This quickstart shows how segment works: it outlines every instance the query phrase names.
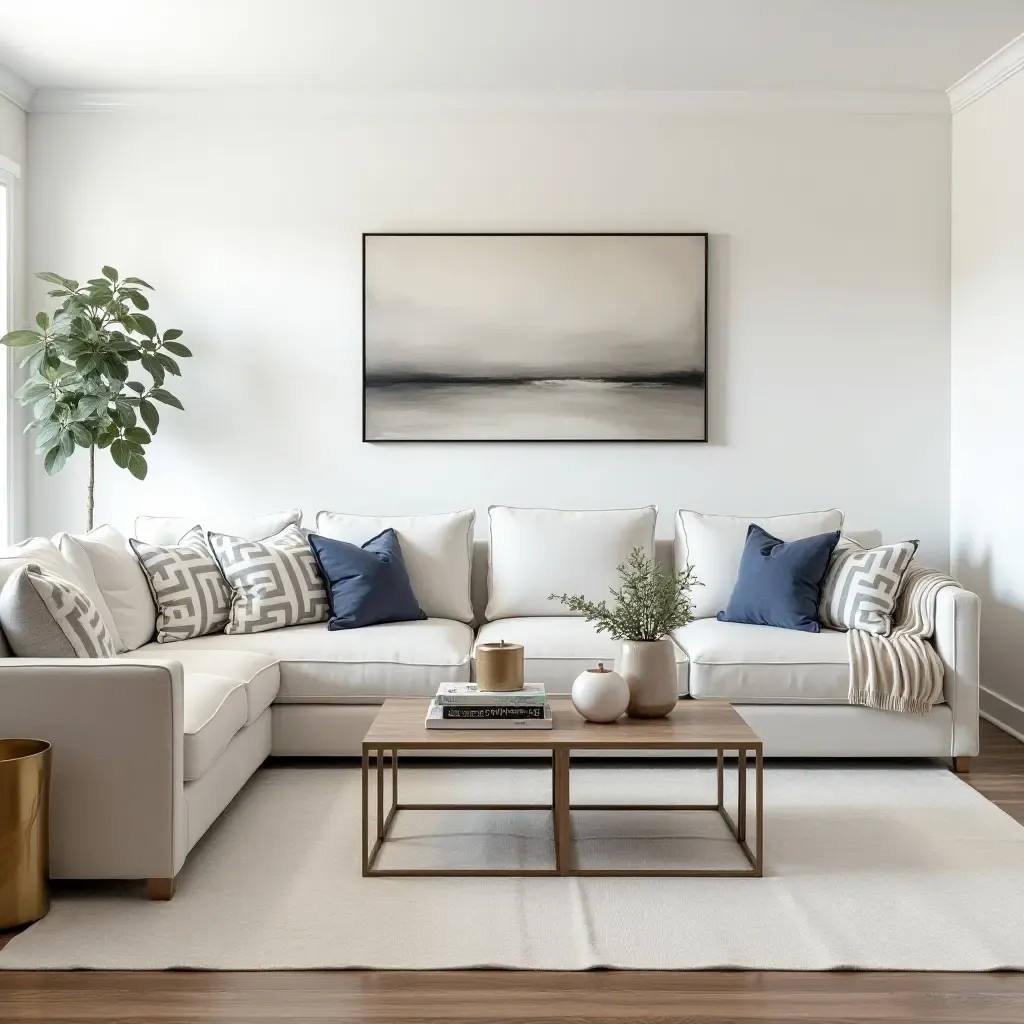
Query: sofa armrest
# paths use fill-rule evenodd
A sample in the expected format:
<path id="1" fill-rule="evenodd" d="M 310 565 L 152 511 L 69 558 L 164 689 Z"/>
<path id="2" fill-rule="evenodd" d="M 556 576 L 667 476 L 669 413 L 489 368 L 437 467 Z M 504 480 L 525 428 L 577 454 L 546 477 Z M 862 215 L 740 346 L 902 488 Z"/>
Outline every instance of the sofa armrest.
<path id="1" fill-rule="evenodd" d="M 187 853 L 183 785 L 183 703 L 182 666 L 174 661 L 115 659 L 35 659 L 9 657 L 0 659 L 0 735 L 43 739 L 53 744 L 50 813 L 50 875 L 55 878 L 171 878 L 177 873 Z"/>
<path id="2" fill-rule="evenodd" d="M 944 698 L 952 713 L 953 725 L 951 756 L 975 756 L 979 751 L 979 690 L 980 684 L 979 661 L 980 600 L 976 594 L 958 587 L 948 586 L 938 591 L 936 599 L 934 645 L 944 665 Z"/>

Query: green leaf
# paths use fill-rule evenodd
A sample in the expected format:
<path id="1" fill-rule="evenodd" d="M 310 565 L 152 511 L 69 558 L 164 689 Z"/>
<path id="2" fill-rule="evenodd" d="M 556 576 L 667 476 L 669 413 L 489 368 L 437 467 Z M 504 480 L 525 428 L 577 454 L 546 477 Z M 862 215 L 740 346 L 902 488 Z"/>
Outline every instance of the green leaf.
<path id="1" fill-rule="evenodd" d="M 69 456 L 73 453 L 75 445 L 74 439 L 70 431 L 66 431 L 61 434 L 60 444 L 66 456 Z"/>
<path id="2" fill-rule="evenodd" d="M 188 347 L 181 343 L 173 341 L 167 341 L 165 335 L 164 348 L 175 355 L 183 358 L 192 357 L 192 352 Z"/>
<path id="3" fill-rule="evenodd" d="M 124 429 L 123 435 L 126 440 L 143 445 L 150 443 L 152 439 L 148 431 L 140 427 L 135 426 Z"/>
<path id="4" fill-rule="evenodd" d="M 51 394 L 39 400 L 33 405 L 33 416 L 37 419 L 48 419 L 53 413 L 56 406 L 56 401 L 53 395 Z"/>
<path id="5" fill-rule="evenodd" d="M 134 381 L 127 381 L 125 386 L 141 395 L 145 392 L 145 387 L 141 383 Z"/>
<path id="6" fill-rule="evenodd" d="M 85 449 L 92 445 L 93 441 L 92 433 L 80 423 L 74 422 L 70 424 L 70 430 L 77 444 Z"/>
<path id="7" fill-rule="evenodd" d="M 62 430 L 61 424 L 57 421 L 52 420 L 48 420 L 38 427 L 36 434 L 36 445 L 38 450 L 48 449 L 59 437 Z"/>
<path id="8" fill-rule="evenodd" d="M 141 358 L 142 364 L 145 369 L 153 378 L 156 385 L 161 385 L 165 378 L 165 370 L 162 364 L 154 355 L 148 354 L 143 354 Z"/>
<path id="9" fill-rule="evenodd" d="M 108 428 L 98 435 L 95 440 L 96 446 L 101 449 L 109 447 L 113 441 L 117 439 L 117 435 L 116 428 Z"/>
<path id="10" fill-rule="evenodd" d="M 65 465 L 67 457 L 61 446 L 58 445 L 50 449 L 46 454 L 44 461 L 44 469 L 48 475 L 53 475 L 60 471 Z"/>
<path id="11" fill-rule="evenodd" d="M 126 380 L 130 372 L 128 366 L 117 356 L 109 353 L 102 361 L 108 375 L 114 379 L 121 382 Z"/>
<path id="12" fill-rule="evenodd" d="M 180 338 L 183 332 L 179 329 L 172 328 L 165 331 L 163 336 L 164 342 Z"/>
<path id="13" fill-rule="evenodd" d="M 171 357 L 162 352 L 157 352 L 154 357 L 173 375 L 179 376 L 181 375 L 179 366 Z"/>
<path id="14" fill-rule="evenodd" d="M 134 290 L 126 290 L 124 293 L 138 310 L 147 310 L 150 304 L 147 298 L 139 292 Z"/>
<path id="15" fill-rule="evenodd" d="M 108 403 L 106 398 L 102 396 L 87 395 L 79 399 L 75 415 L 75 420 L 84 420 L 96 415 L 100 412 L 106 410 Z"/>
<path id="16" fill-rule="evenodd" d="M 9 333 L 0 338 L 0 343 L 4 344 L 12 348 L 23 347 L 40 343 L 41 339 L 39 332 L 32 330 L 17 330 Z"/>
<path id="17" fill-rule="evenodd" d="M 50 284 L 58 285 L 73 292 L 77 290 L 79 286 L 78 282 L 72 279 L 65 278 L 52 272 L 39 272 L 34 275 L 39 279 Z"/>
<path id="18" fill-rule="evenodd" d="M 136 415 L 134 409 L 126 400 L 120 399 L 115 399 L 115 407 L 120 425 L 125 428 L 135 426 L 137 421 Z"/>
<path id="19" fill-rule="evenodd" d="M 144 280 L 140 278 L 131 276 L 124 279 L 123 283 L 138 285 L 148 289 L 153 290 L 153 287 Z"/>
<path id="20" fill-rule="evenodd" d="M 137 349 L 133 348 L 129 351 L 125 351 L 121 353 L 122 357 L 123 358 L 128 361 L 137 361 L 141 359 L 141 354 Z"/>
<path id="21" fill-rule="evenodd" d="M 147 314 L 137 312 L 131 315 L 133 320 L 136 323 L 138 332 L 142 334 L 149 339 L 153 339 L 157 334 L 157 328 L 154 322 Z"/>
<path id="22" fill-rule="evenodd" d="M 162 388 L 154 388 L 150 393 L 150 398 L 178 409 L 183 410 L 184 408 L 180 401 L 174 395 Z"/>
<path id="23" fill-rule="evenodd" d="M 111 457 L 118 467 L 123 469 L 128 467 L 129 460 L 132 453 L 127 444 L 123 439 L 117 437 L 110 446 Z"/>
<path id="24" fill-rule="evenodd" d="M 116 283 L 118 279 L 118 273 L 112 266 L 103 266 L 101 272 L 110 282 Z"/>
<path id="25" fill-rule="evenodd" d="M 140 412 L 143 420 L 152 434 L 156 433 L 159 423 L 159 413 L 155 405 L 147 399 L 143 399 L 140 403 Z"/>
<path id="26" fill-rule="evenodd" d="M 35 321 L 40 330 L 45 331 L 48 327 L 50 322 L 48 314 L 44 312 L 39 312 L 36 316 Z"/>
<path id="27" fill-rule="evenodd" d="M 128 463 L 128 468 L 130 473 L 137 479 L 141 481 L 145 479 L 148 471 L 148 465 L 144 456 L 135 452 L 129 454 Z"/>

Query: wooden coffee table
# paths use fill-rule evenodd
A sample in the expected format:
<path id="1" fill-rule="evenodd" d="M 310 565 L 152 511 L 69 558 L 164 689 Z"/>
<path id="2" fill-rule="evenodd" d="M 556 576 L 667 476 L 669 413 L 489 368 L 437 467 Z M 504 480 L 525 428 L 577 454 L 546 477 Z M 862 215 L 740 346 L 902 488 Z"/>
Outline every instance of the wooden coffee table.
<path id="1" fill-rule="evenodd" d="M 763 742 L 728 703 L 716 701 L 686 701 L 664 719 L 621 719 L 610 725 L 587 723 L 565 698 L 550 700 L 554 721 L 552 730 L 428 730 L 423 726 L 429 700 L 387 699 L 362 743 L 362 872 L 364 876 L 540 876 L 565 875 L 662 876 L 763 876 Z M 555 868 L 504 869 L 498 868 L 381 868 L 376 865 L 383 845 L 387 842 L 395 817 L 400 810 L 542 810 L 552 812 Z M 705 811 L 719 813 L 748 861 L 750 868 L 581 868 L 573 862 L 571 810 L 630 811 Z M 549 750 L 552 760 L 552 799 L 550 804 L 486 804 L 402 803 L 399 799 L 399 751 L 438 751 L 451 752 Z M 571 751 L 668 751 L 707 750 L 716 752 L 717 795 L 714 802 L 695 804 L 575 804 L 570 801 Z M 725 753 L 737 752 L 736 817 L 731 816 L 725 801 Z M 755 835 L 753 848 L 747 835 L 747 756 L 753 755 L 755 766 L 754 801 Z M 377 835 L 370 846 L 370 756 L 375 766 Z M 390 759 L 391 789 L 390 809 L 384 815 L 385 755 Z"/>

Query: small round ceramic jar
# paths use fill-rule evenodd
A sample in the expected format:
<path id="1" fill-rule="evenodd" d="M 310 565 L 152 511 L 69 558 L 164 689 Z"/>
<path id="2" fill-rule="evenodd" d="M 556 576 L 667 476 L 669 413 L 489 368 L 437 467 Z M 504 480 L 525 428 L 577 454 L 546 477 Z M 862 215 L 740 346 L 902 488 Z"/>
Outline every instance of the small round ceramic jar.
<path id="1" fill-rule="evenodd" d="M 630 691 L 626 682 L 618 673 L 606 668 L 603 663 L 599 663 L 597 668 L 589 669 L 580 674 L 574 682 L 571 694 L 574 707 L 588 721 L 596 723 L 612 723 L 626 711 L 630 698 Z"/>

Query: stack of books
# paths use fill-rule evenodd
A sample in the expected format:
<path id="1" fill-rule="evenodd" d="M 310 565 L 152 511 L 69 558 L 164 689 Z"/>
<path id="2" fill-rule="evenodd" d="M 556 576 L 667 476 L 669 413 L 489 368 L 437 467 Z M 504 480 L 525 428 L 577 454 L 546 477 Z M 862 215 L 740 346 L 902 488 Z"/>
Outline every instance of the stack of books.
<path id="1" fill-rule="evenodd" d="M 552 720 L 543 685 L 525 683 L 522 689 L 513 691 L 482 691 L 474 683 L 442 683 L 426 715 L 425 727 L 431 729 L 552 729 Z"/>

